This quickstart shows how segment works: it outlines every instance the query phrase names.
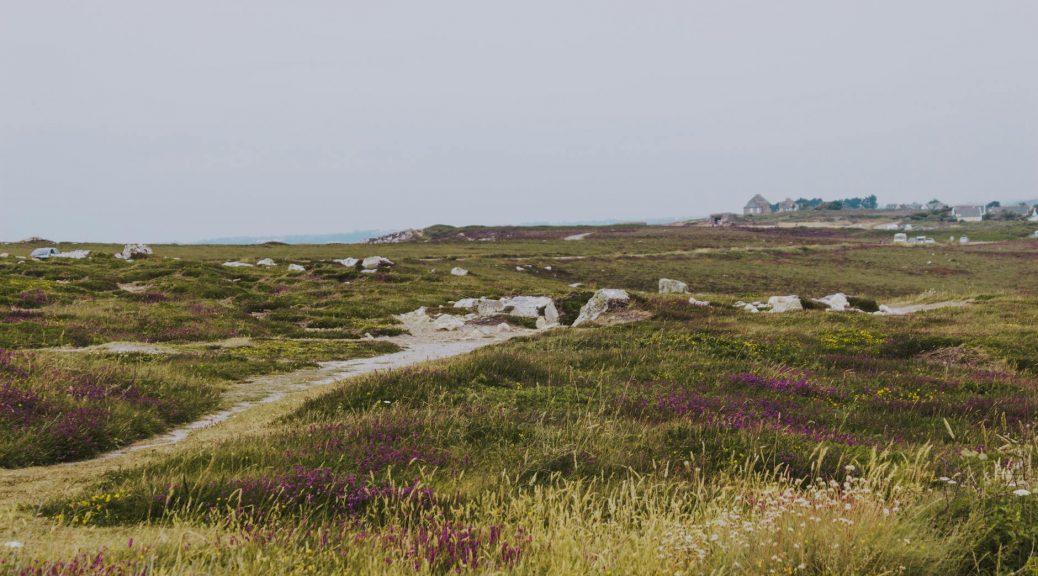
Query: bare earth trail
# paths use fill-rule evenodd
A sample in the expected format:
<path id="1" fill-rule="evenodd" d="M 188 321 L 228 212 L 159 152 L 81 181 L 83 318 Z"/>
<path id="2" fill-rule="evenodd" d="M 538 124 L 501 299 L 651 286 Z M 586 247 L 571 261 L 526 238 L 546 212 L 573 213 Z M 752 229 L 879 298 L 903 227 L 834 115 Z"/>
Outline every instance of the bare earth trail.
<path id="1" fill-rule="evenodd" d="M 372 357 L 322 363 L 317 367 L 284 374 L 270 375 L 243 382 L 233 387 L 227 394 L 231 406 L 165 433 L 86 460 L 18 469 L 0 470 L 0 521 L 16 513 L 16 507 L 39 504 L 38 495 L 72 490 L 95 481 L 106 472 L 145 462 L 170 451 L 180 444 L 204 445 L 258 430 L 297 406 L 314 392 L 351 378 L 382 371 L 404 368 L 427 362 L 459 356 L 519 336 L 537 334 L 536 330 L 517 329 L 490 335 L 476 333 L 415 331 L 415 335 L 396 336 L 382 339 L 400 345 L 401 351 Z M 233 418 L 247 411 L 248 418 Z"/>

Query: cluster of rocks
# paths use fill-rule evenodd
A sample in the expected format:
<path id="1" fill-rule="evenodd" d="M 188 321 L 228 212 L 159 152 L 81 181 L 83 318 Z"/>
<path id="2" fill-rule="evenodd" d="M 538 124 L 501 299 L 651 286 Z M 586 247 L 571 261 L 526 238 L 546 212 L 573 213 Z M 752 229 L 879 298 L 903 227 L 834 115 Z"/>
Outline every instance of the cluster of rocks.
<path id="1" fill-rule="evenodd" d="M 368 240 L 368 244 L 392 244 L 416 241 L 424 238 L 424 233 L 420 230 L 412 229 L 405 230 L 384 235 L 376 238 L 372 238 Z"/>
<path id="2" fill-rule="evenodd" d="M 238 261 L 229 261 L 222 264 L 223 266 L 233 268 L 243 268 L 256 266 L 267 267 L 274 267 L 278 265 L 272 258 L 264 258 L 257 261 L 255 265 L 249 263 Z M 302 265 L 291 263 L 287 266 L 287 270 L 291 272 L 305 272 L 306 269 Z"/>
<path id="3" fill-rule="evenodd" d="M 487 317 L 501 315 L 535 319 L 537 327 L 542 329 L 559 325 L 559 312 L 554 302 L 550 297 L 542 296 L 515 296 L 498 299 L 486 298 L 468 298 L 457 301 L 453 305 L 455 309 L 471 310 L 478 317 Z"/>
<path id="4" fill-rule="evenodd" d="M 501 298 L 467 298 L 453 302 L 453 309 L 466 311 L 462 315 L 446 313 L 430 316 L 427 308 L 423 307 L 397 317 L 413 331 L 455 331 L 463 329 L 475 330 L 485 335 L 515 330 L 507 321 L 495 322 L 495 318 L 510 316 L 520 318 L 535 319 L 536 329 L 547 329 L 561 326 L 559 309 L 551 297 L 521 295 Z M 576 327 L 595 324 L 604 325 L 613 324 L 643 317 L 644 313 L 635 312 L 629 309 L 631 298 L 626 291 L 618 289 L 599 289 L 584 305 L 572 325 Z"/>
<path id="5" fill-rule="evenodd" d="M 359 265 L 362 273 L 374 273 L 381 269 L 391 267 L 396 264 L 387 258 L 380 256 L 370 256 L 362 260 L 350 257 L 333 260 L 335 262 L 349 268 L 355 268 Z"/>
<path id="6" fill-rule="evenodd" d="M 771 296 L 766 303 L 758 301 L 748 303 L 741 301 L 734 303 L 733 307 L 742 309 L 748 312 L 754 313 L 768 311 L 766 312 L 779 313 L 803 310 L 804 304 L 800 297 L 796 295 Z M 827 311 L 838 312 L 864 312 L 852 306 L 848 297 L 843 293 L 839 292 L 815 299 L 811 302 L 825 306 Z"/>
<path id="7" fill-rule="evenodd" d="M 732 307 L 741 308 L 748 312 L 755 313 L 766 311 L 774 313 L 779 313 L 799 310 L 803 310 L 803 306 L 799 297 L 795 295 L 770 297 L 766 303 L 757 301 L 748 303 L 741 301 L 736 302 Z"/>
<path id="8" fill-rule="evenodd" d="M 121 252 L 115 254 L 115 258 L 129 261 L 135 259 L 145 258 L 153 255 L 153 250 L 147 244 L 139 243 L 133 243 L 129 244 L 126 244 Z"/>
<path id="9" fill-rule="evenodd" d="M 665 278 L 660 278 L 658 284 L 658 292 L 661 294 L 689 294 L 689 289 L 688 284 L 682 281 Z M 688 299 L 690 304 L 698 306 L 709 306 L 711 302 L 707 301 L 699 300 L 693 296 Z"/>

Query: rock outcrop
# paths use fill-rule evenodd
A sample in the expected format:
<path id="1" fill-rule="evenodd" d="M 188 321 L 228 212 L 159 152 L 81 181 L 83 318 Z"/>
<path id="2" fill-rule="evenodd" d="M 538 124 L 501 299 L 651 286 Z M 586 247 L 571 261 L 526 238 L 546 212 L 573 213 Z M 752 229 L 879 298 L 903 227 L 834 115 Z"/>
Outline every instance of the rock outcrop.
<path id="1" fill-rule="evenodd" d="M 770 297 L 767 304 L 770 306 L 770 312 L 775 313 L 781 313 L 785 312 L 803 310 L 803 306 L 799 297 L 795 295 L 790 295 L 788 296 L 774 296 Z"/>
<path id="2" fill-rule="evenodd" d="M 850 307 L 850 302 L 844 293 L 835 293 L 816 300 L 818 302 L 827 306 L 830 310 L 840 312 L 848 310 Z"/>
<path id="3" fill-rule="evenodd" d="M 461 277 L 469 275 L 469 271 L 463 268 L 459 267 L 453 267 L 450 272 L 452 275 Z"/>
<path id="4" fill-rule="evenodd" d="M 664 294 L 676 293 L 681 294 L 688 293 L 688 287 L 687 283 L 677 280 L 664 278 L 660 278 L 658 284 L 658 289 L 659 293 Z"/>
<path id="5" fill-rule="evenodd" d="M 114 255 L 118 258 L 128 260 L 138 259 L 147 257 L 153 255 L 153 251 L 147 244 L 139 243 L 129 243 L 131 244 L 126 244 L 121 252 Z"/>
<path id="6" fill-rule="evenodd" d="M 387 258 L 380 256 L 371 256 L 365 258 L 361 263 L 362 267 L 367 270 L 376 270 L 381 268 L 390 267 L 395 263 Z"/>
<path id="7" fill-rule="evenodd" d="M 573 323 L 574 327 L 600 322 L 605 317 L 612 313 L 626 309 L 630 303 L 630 295 L 623 289 L 599 289 L 581 309 L 577 319 Z"/>

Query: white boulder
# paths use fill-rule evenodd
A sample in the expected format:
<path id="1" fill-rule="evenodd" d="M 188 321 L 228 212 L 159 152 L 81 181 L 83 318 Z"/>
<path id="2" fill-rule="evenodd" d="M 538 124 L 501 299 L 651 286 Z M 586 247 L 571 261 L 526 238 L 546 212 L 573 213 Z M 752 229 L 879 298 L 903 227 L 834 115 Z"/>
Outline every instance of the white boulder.
<path id="1" fill-rule="evenodd" d="M 463 268 L 459 267 L 453 267 L 450 272 L 452 275 L 461 277 L 469 275 L 469 271 Z"/>
<path id="2" fill-rule="evenodd" d="M 346 267 L 355 267 L 361 261 L 355 258 L 348 257 L 341 259 L 334 260 L 332 261 L 342 265 Z"/>
<path id="3" fill-rule="evenodd" d="M 689 304 L 697 306 L 709 306 L 711 302 L 707 301 L 705 301 L 697 300 L 694 296 L 689 298 Z"/>
<path id="4" fill-rule="evenodd" d="M 293 263 L 288 265 L 287 269 L 291 272 L 305 272 L 305 268 L 301 265 Z"/>
<path id="5" fill-rule="evenodd" d="M 140 258 L 149 256 L 153 254 L 152 249 L 147 244 L 139 243 L 133 243 L 129 244 L 126 244 L 121 252 L 115 256 L 126 260 L 131 260 L 135 258 Z"/>
<path id="6" fill-rule="evenodd" d="M 5 252 L 4 253 L 0 253 L 0 258 L 8 258 L 9 256 L 9 254 Z"/>
<path id="7" fill-rule="evenodd" d="M 851 306 L 845 294 L 841 293 L 835 293 L 816 300 L 816 301 L 825 305 L 831 310 L 840 312 L 845 311 Z"/>
<path id="8" fill-rule="evenodd" d="M 619 289 L 599 289 L 581 309 L 577 319 L 573 323 L 574 327 L 593 323 L 597 321 L 605 314 L 626 308 L 630 302 L 630 296 L 625 290 Z"/>
<path id="9" fill-rule="evenodd" d="M 30 256 L 31 258 L 40 259 L 46 259 L 59 253 L 57 249 L 53 247 L 46 247 L 42 248 L 38 248 L 31 251 Z"/>
<path id="10" fill-rule="evenodd" d="M 677 280 L 663 278 L 659 279 L 658 288 L 659 293 L 663 294 L 676 293 L 681 294 L 688 293 L 688 287 L 687 283 Z"/>
<path id="11" fill-rule="evenodd" d="M 276 264 L 274 260 L 270 258 L 264 258 L 255 263 L 259 266 L 269 267 L 276 266 Z"/>
<path id="12" fill-rule="evenodd" d="M 771 313 L 780 313 L 792 311 L 803 310 L 803 306 L 799 297 L 795 295 L 790 295 L 788 296 L 773 296 L 769 298 L 768 303 Z"/>
<path id="13" fill-rule="evenodd" d="M 223 262 L 223 266 L 228 267 L 234 268 L 253 267 L 253 264 L 236 261 Z"/>
<path id="14" fill-rule="evenodd" d="M 471 310 L 477 306 L 479 300 L 475 298 L 465 298 L 455 302 L 453 305 L 453 308 L 458 309 L 467 309 Z"/>
<path id="15" fill-rule="evenodd" d="M 465 325 L 465 320 L 461 317 L 448 314 L 442 314 L 433 321 L 433 326 L 438 330 L 442 330 L 451 331 L 459 329 Z"/>
<path id="16" fill-rule="evenodd" d="M 385 267 L 393 266 L 395 264 L 390 260 L 380 256 L 371 256 L 364 259 L 361 264 L 364 269 L 369 270 L 373 270 Z"/>

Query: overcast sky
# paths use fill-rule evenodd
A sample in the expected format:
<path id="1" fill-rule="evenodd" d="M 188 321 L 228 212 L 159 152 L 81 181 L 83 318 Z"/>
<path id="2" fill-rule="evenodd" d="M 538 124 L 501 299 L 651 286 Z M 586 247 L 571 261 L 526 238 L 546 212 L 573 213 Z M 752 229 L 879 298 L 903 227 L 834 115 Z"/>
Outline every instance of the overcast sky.
<path id="1" fill-rule="evenodd" d="M 0 0 L 0 240 L 36 235 L 68 240 L 187 241 L 220 236 L 323 233 L 365 229 L 395 229 L 440 223 L 483 224 L 692 216 L 740 208 L 751 195 L 832 198 L 876 194 L 882 202 L 940 199 L 947 201 L 1038 198 L 1038 2 L 1031 0 L 762 1 L 460 1 L 80 0 L 67 2 Z"/>

